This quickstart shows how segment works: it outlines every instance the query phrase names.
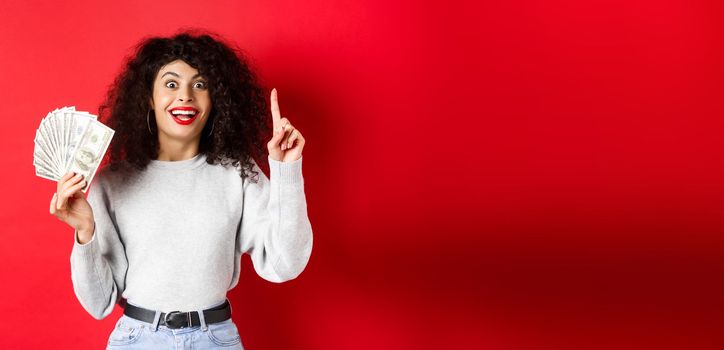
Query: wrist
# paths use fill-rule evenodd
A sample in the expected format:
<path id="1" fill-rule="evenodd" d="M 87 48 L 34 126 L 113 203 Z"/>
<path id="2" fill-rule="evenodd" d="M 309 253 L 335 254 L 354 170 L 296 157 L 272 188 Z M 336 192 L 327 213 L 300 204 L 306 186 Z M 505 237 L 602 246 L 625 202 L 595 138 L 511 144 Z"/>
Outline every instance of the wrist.
<path id="1" fill-rule="evenodd" d="M 79 243 L 84 244 L 90 241 L 91 240 L 94 233 L 94 223 L 90 223 L 92 224 L 77 229 L 77 234 Z"/>

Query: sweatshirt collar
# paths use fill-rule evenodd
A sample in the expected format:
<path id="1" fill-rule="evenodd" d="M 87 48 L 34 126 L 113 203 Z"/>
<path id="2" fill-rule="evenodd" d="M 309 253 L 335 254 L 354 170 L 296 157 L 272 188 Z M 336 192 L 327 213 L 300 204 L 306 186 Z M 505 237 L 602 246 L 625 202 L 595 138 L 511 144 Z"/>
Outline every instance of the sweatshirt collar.
<path id="1" fill-rule="evenodd" d="M 185 160 L 175 161 L 169 161 L 151 160 L 148 166 L 149 168 L 160 169 L 179 170 L 188 169 L 192 169 L 198 167 L 206 162 L 206 157 L 203 153 L 198 153 L 197 155 L 191 158 Z"/>

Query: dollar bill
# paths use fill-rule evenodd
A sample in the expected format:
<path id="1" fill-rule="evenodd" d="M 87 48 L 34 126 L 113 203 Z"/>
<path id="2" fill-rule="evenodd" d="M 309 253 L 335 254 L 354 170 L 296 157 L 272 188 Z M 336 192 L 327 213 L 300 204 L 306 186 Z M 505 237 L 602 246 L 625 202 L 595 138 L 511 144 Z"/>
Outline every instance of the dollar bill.
<path id="1" fill-rule="evenodd" d="M 48 162 L 52 163 L 56 168 L 60 169 L 60 163 L 58 163 L 54 154 L 53 150 L 57 149 L 54 137 L 52 136 L 53 132 L 49 126 L 51 124 L 50 119 L 46 117 L 41 123 L 39 130 L 41 134 L 42 140 L 44 141 L 44 145 L 49 152 L 48 155 Z"/>
<path id="2" fill-rule="evenodd" d="M 36 131 L 34 142 L 33 161 L 36 175 L 42 178 L 57 181 L 70 171 L 82 174 L 89 185 L 92 181 L 110 143 L 114 131 L 98 121 L 96 116 L 86 112 L 76 111 L 75 107 L 64 107 L 51 111 L 41 120 L 40 125 Z M 83 191 L 87 191 L 88 185 Z"/>
<path id="3" fill-rule="evenodd" d="M 71 126 L 72 129 L 70 133 L 70 140 L 68 144 L 68 150 L 66 158 L 63 164 L 64 169 L 68 169 L 71 163 L 72 155 L 74 155 L 78 145 L 81 141 L 88 127 L 95 119 L 89 117 L 84 115 L 77 115 L 74 119 L 74 121 Z"/>
<path id="4" fill-rule="evenodd" d="M 85 193 L 93 179 L 113 136 L 114 131 L 103 124 L 96 121 L 89 123 L 74 151 L 68 169 L 68 171 L 83 175 L 83 177 L 86 181 L 86 185 L 83 189 L 84 194 Z"/>

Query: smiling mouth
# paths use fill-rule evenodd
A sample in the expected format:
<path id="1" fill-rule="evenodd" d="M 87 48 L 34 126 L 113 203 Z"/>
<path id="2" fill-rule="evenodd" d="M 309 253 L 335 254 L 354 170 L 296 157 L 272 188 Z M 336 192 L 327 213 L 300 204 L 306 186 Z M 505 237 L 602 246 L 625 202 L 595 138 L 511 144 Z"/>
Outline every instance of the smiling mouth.
<path id="1" fill-rule="evenodd" d="M 197 110 L 193 108 L 187 107 L 180 108 L 175 108 L 170 110 L 169 113 L 175 122 L 182 125 L 187 125 L 193 122 L 199 114 Z"/>

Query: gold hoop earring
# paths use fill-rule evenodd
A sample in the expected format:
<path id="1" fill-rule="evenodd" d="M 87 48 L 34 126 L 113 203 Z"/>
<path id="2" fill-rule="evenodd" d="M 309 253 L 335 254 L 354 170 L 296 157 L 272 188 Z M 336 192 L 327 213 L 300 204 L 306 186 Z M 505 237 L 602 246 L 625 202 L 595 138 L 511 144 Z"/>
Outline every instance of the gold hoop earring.
<path id="1" fill-rule="evenodd" d="M 149 109 L 148 113 L 147 114 L 147 124 L 148 130 L 151 135 L 153 135 L 153 132 L 151 130 L 150 123 L 149 119 L 150 121 L 150 114 L 152 110 L 153 109 Z"/>
<path id="2" fill-rule="evenodd" d="M 209 137 L 213 136 L 212 135 L 215 124 L 215 122 L 214 124 L 215 118 L 213 122 L 212 120 L 212 126 L 208 134 Z"/>

